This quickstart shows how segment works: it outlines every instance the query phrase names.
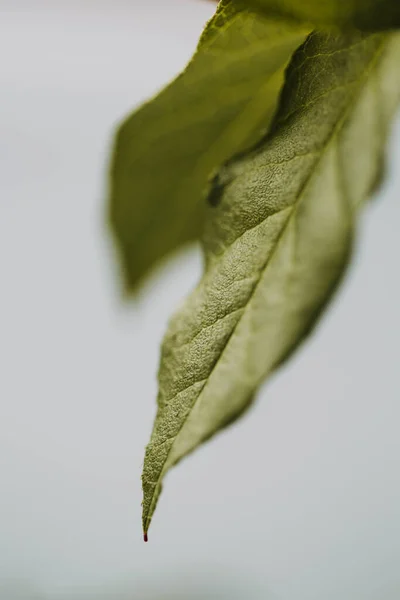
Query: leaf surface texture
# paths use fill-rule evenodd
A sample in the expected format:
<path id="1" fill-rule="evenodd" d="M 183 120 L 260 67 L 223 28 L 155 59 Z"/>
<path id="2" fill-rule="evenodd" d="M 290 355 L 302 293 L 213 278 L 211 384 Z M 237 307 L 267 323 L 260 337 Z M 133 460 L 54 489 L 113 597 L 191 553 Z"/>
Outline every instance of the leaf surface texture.
<path id="1" fill-rule="evenodd" d="M 201 281 L 171 321 L 163 343 L 159 376 L 158 410 L 151 439 L 146 451 L 143 475 L 143 529 L 147 532 L 159 495 L 163 478 L 169 468 L 224 426 L 236 419 L 249 405 L 260 383 L 283 362 L 310 331 L 341 278 L 350 254 L 358 210 L 369 195 L 377 179 L 389 126 L 398 103 L 400 91 L 400 41 L 396 34 L 365 35 L 358 33 L 343 35 L 313 33 L 296 53 L 289 68 L 279 110 L 269 135 L 251 152 L 228 162 L 220 171 L 211 193 L 204 236 L 205 271 Z"/>

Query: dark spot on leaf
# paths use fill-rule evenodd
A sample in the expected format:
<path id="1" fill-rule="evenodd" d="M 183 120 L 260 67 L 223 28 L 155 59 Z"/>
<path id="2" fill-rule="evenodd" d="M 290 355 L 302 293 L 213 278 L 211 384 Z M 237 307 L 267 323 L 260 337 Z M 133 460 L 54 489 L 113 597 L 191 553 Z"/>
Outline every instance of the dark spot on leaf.
<path id="1" fill-rule="evenodd" d="M 212 179 L 210 191 L 207 198 L 208 203 L 213 207 L 217 207 L 220 204 L 225 186 L 225 183 L 221 181 L 220 173 L 218 174 Z"/>

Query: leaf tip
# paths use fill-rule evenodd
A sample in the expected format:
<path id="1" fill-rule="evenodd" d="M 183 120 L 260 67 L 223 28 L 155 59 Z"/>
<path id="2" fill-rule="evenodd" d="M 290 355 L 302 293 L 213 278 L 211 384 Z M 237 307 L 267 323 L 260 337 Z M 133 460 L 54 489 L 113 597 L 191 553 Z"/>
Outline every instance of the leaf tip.
<path id="1" fill-rule="evenodd" d="M 143 536 L 144 542 L 146 542 L 147 544 L 148 540 L 148 535 L 146 531 Z"/>

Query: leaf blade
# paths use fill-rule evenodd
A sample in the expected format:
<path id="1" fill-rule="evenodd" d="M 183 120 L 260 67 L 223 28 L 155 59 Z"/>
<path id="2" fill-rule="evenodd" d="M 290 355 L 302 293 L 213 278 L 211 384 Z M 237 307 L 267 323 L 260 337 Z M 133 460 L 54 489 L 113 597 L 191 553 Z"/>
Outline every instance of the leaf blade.
<path id="1" fill-rule="evenodd" d="M 285 68 L 294 50 L 303 42 L 308 31 L 303 25 L 287 24 L 278 18 L 265 19 L 227 0 L 223 0 L 218 7 L 217 13 L 204 32 L 197 51 L 186 70 L 154 99 L 143 106 L 123 123 L 116 136 L 111 167 L 108 209 L 110 223 L 122 262 L 127 291 L 131 291 L 151 267 L 167 254 L 181 245 L 198 238 L 202 229 L 205 207 L 204 197 L 210 177 L 219 166 L 234 154 L 250 146 L 260 138 L 272 119 L 283 82 Z"/>
<path id="2" fill-rule="evenodd" d="M 247 408 L 258 386 L 293 350 L 309 332 L 342 276 L 351 250 L 355 218 L 376 177 L 388 127 L 400 95 L 400 83 L 396 67 L 400 51 L 400 36 L 332 36 L 314 33 L 298 53 L 291 65 L 278 116 L 271 135 L 253 152 L 227 165 L 220 175 L 221 197 L 216 207 L 211 208 L 205 235 L 206 271 L 200 283 L 171 322 L 163 343 L 159 382 L 158 411 L 150 443 L 147 447 L 143 475 L 143 527 L 147 532 L 161 489 L 161 482 L 168 469 Z M 374 113 L 376 80 L 386 95 L 379 119 L 365 120 L 365 103 Z M 347 176 L 354 167 L 363 184 L 350 187 Z M 364 156 L 363 160 L 352 160 L 356 151 Z M 351 139 L 359 140 L 355 147 L 348 148 Z M 370 143 L 366 143 L 365 128 L 369 130 Z"/>
<path id="3" fill-rule="evenodd" d="M 333 26 L 343 28 L 357 28 L 364 31 L 373 32 L 395 29 L 400 26 L 400 4 L 395 0 L 304 0 L 300 2 L 296 0 L 246 0 L 246 3 L 256 9 L 260 9 L 267 14 L 275 13 L 292 19 L 309 22 L 317 26 Z"/>

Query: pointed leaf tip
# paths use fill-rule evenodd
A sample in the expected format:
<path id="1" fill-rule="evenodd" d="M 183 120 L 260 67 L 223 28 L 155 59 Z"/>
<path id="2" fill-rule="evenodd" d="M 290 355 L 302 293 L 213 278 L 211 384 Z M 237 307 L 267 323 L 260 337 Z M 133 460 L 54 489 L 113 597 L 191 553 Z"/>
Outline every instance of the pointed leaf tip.
<path id="1" fill-rule="evenodd" d="M 144 542 L 148 542 L 148 537 L 147 533 L 144 533 L 143 540 L 144 538 Z"/>

